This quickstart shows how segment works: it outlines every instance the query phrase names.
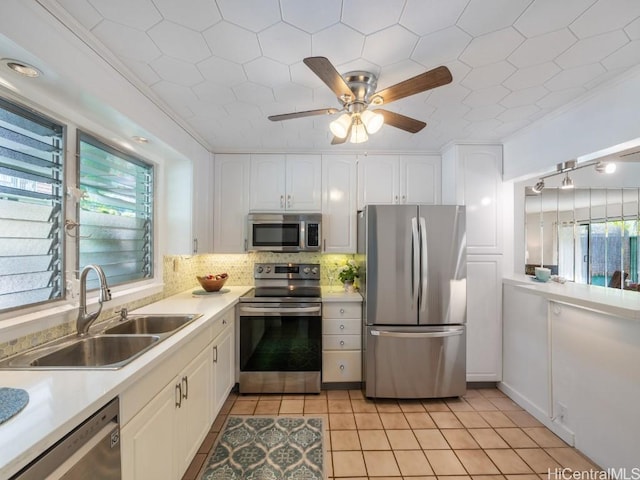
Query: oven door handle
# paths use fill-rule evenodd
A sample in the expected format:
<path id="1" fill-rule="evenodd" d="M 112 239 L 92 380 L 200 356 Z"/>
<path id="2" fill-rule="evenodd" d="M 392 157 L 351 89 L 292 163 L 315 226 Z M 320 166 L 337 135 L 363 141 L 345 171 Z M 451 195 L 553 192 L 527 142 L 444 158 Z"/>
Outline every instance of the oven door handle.
<path id="1" fill-rule="evenodd" d="M 322 310 L 320 306 L 306 307 L 294 307 L 286 308 L 272 307 L 274 308 L 266 307 L 256 307 L 245 306 L 241 307 L 239 311 L 249 313 L 281 313 L 285 314 L 290 313 L 318 313 Z"/>

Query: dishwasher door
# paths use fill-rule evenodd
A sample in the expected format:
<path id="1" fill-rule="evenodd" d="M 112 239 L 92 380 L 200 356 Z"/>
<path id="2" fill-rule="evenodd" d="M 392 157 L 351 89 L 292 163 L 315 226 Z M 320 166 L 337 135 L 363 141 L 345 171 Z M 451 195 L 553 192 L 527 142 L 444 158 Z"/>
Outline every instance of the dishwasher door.
<path id="1" fill-rule="evenodd" d="M 98 411 L 44 453 L 22 471 L 12 478 L 12 480 L 121 480 L 121 460 L 118 417 L 119 413 L 119 403 L 117 397 Z"/>
<path id="2" fill-rule="evenodd" d="M 466 394 L 466 334 L 464 325 L 452 326 L 404 327 L 370 326 L 366 328 L 365 363 L 366 396 L 376 398 L 437 398 L 459 396 Z"/>

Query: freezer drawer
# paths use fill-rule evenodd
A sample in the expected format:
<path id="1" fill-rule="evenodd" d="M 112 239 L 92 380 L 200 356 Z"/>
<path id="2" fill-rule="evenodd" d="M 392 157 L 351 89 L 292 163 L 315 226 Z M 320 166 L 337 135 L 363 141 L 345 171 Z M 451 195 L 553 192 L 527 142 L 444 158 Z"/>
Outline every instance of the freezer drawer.
<path id="1" fill-rule="evenodd" d="M 400 327 L 369 326 L 366 331 L 365 372 L 366 396 L 376 398 L 439 398 L 465 395 L 466 389 L 466 337 L 465 326 L 414 327 Z"/>

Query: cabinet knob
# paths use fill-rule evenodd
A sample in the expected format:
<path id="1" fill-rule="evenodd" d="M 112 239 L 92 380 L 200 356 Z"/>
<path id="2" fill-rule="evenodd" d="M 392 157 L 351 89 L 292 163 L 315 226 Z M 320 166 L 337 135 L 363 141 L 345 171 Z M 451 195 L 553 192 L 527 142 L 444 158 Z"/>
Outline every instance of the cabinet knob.
<path id="1" fill-rule="evenodd" d="M 292 204 L 292 195 L 287 195 L 287 208 L 291 208 Z"/>
<path id="2" fill-rule="evenodd" d="M 406 197 L 404 194 L 402 197 L 402 203 L 406 203 Z"/>
<path id="3" fill-rule="evenodd" d="M 343 330 L 344 330 L 345 326 L 344 325 L 340 325 L 340 329 Z"/>
<path id="4" fill-rule="evenodd" d="M 340 311 L 341 314 L 344 314 L 345 312 L 344 308 L 341 308 Z"/>
<path id="5" fill-rule="evenodd" d="M 342 363 L 339 368 L 343 371 L 345 368 L 345 367 Z"/>
<path id="6" fill-rule="evenodd" d="M 341 340 L 340 343 L 341 346 L 344 346 L 345 343 L 344 340 Z"/>
<path id="7" fill-rule="evenodd" d="M 280 207 L 283 208 L 284 208 L 284 195 L 281 195 L 280 198 Z"/>
<path id="8" fill-rule="evenodd" d="M 394 199 L 394 203 L 398 203 L 398 195 L 395 195 Z"/>

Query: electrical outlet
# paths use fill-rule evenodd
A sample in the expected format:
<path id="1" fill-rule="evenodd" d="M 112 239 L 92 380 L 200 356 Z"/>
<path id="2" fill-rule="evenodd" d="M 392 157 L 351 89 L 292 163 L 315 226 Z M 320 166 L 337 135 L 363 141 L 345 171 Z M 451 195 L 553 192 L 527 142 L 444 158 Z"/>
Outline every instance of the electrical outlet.
<path id="1" fill-rule="evenodd" d="M 568 414 L 566 405 L 558 401 L 557 406 L 557 416 L 558 420 L 562 423 L 566 423 Z"/>

